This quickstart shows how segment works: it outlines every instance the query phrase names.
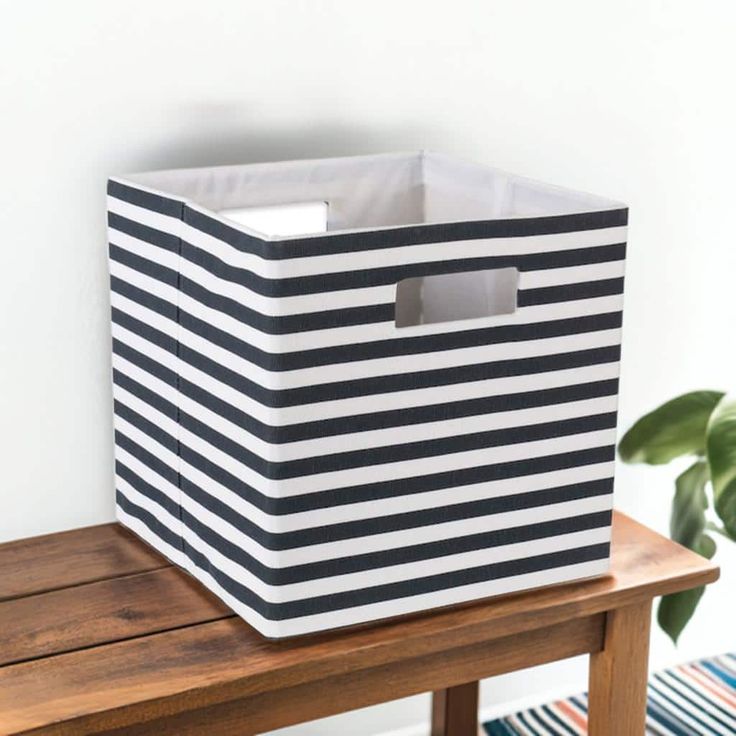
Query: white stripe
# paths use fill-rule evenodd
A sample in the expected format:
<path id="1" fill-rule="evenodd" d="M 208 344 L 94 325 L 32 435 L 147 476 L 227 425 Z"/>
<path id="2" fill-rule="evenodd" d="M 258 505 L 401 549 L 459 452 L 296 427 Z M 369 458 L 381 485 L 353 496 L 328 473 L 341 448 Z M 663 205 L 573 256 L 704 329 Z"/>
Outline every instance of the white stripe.
<path id="1" fill-rule="evenodd" d="M 615 442 L 615 427 L 591 432 L 468 451 L 336 471 L 279 480 L 268 479 L 183 429 L 179 432 L 183 443 L 264 495 L 272 497 L 288 497 L 349 486 L 362 482 L 377 483 L 493 464 L 502 463 L 611 445 Z M 202 487 L 196 478 L 203 474 L 181 459 L 181 472 Z M 149 437 L 118 416 L 119 429 L 136 441 L 129 433 L 134 432 Z M 169 453 L 164 448 L 159 446 L 161 451 Z"/>
<path id="2" fill-rule="evenodd" d="M 654 689 L 651 682 L 648 689 L 648 697 L 651 702 L 659 706 L 671 719 L 679 721 L 677 725 L 681 727 L 687 725 L 694 729 L 694 732 L 700 736 L 704 736 L 703 726 L 693 719 L 690 715 L 687 710 L 679 706 L 677 699 L 673 699 L 675 702 L 666 699 Z"/>
<path id="3" fill-rule="evenodd" d="M 114 292 L 111 297 L 113 306 L 167 334 L 174 335 L 179 328 L 189 346 L 209 356 L 214 356 L 234 370 L 244 372 L 249 378 L 265 388 L 283 389 L 325 383 L 325 370 L 334 374 L 334 380 L 343 381 L 409 372 L 413 369 L 432 370 L 503 360 L 540 356 L 621 344 L 621 332 L 619 328 L 530 340 L 505 342 L 470 347 L 365 360 L 279 372 L 275 372 L 262 368 L 211 342 L 180 327 L 176 322 Z M 177 303 L 177 291 L 169 287 L 159 288 L 152 280 L 133 271 L 129 282 L 167 301 L 174 307 Z M 232 335 L 238 337 L 237 327 L 240 323 L 217 312 L 209 315 Z M 114 263 L 112 272 L 119 275 L 125 267 Z M 193 300 L 182 300 L 182 306 Z M 195 310 L 208 310 L 200 305 Z M 269 336 L 274 341 L 281 336 Z"/>
<path id="4" fill-rule="evenodd" d="M 153 210 L 141 207 L 117 198 L 111 194 L 107 194 L 107 211 L 113 213 L 168 234 L 179 237 L 182 224 L 181 218 L 159 213 Z M 139 188 L 136 184 L 134 188 Z M 166 197 L 169 195 L 160 195 Z"/>
<path id="5" fill-rule="evenodd" d="M 519 289 L 528 289 L 553 286 L 558 286 L 616 278 L 622 278 L 625 274 L 625 260 L 614 261 L 566 267 L 546 269 L 534 271 L 524 271 L 519 274 L 520 279 L 519 284 Z"/>
<path id="6" fill-rule="evenodd" d="M 152 498 L 136 489 L 123 478 L 117 478 L 118 488 L 129 501 L 135 505 L 149 512 L 156 520 L 162 524 L 175 534 L 181 536 L 183 526 L 179 518 L 174 516 L 162 506 L 155 502 Z"/>
<path id="7" fill-rule="evenodd" d="M 189 468 L 188 478 L 203 490 L 221 501 L 239 514 L 267 532 L 282 533 L 326 525 L 378 518 L 389 515 L 449 506 L 569 485 L 612 478 L 615 463 L 609 462 L 463 486 L 383 499 L 379 502 L 369 501 L 324 508 L 285 515 L 274 516 L 259 509 L 193 467 Z M 178 490 L 122 448 L 116 447 L 116 458 L 145 480 L 175 499 L 181 496 Z M 178 458 L 139 430 L 118 417 L 119 428 L 128 438 L 147 449 L 174 470 L 178 464 Z"/>
<path id="8" fill-rule="evenodd" d="M 727 735 L 736 733 L 736 717 L 730 716 L 719 711 L 718 716 L 730 724 L 732 728 L 725 728 L 710 717 L 709 713 L 713 703 L 700 692 L 694 691 L 687 688 L 681 683 L 674 679 L 667 670 L 658 673 L 660 679 L 653 682 L 657 686 L 676 702 L 680 708 L 696 715 L 718 733 Z M 686 697 L 695 702 L 695 706 L 687 701 Z"/>
<path id="9" fill-rule="evenodd" d="M 292 496 L 355 485 L 359 483 L 377 483 L 493 464 L 533 458 L 543 455 L 573 452 L 587 448 L 614 445 L 616 436 L 615 427 L 586 433 L 447 454 L 327 472 L 278 480 L 268 479 L 220 451 L 213 452 L 212 446 L 188 432 L 181 430 L 182 442 L 214 463 L 265 495 L 272 497 L 283 496 Z M 190 466 L 182 461 L 182 472 L 186 474 Z"/>
<path id="10" fill-rule="evenodd" d="M 135 350 L 179 373 L 182 378 L 195 384 L 220 399 L 240 409 L 260 421 L 271 426 L 284 426 L 309 421 L 372 413 L 378 408 L 385 411 L 467 400 L 495 395 L 511 394 L 618 378 L 619 364 L 615 362 L 533 374 L 498 378 L 441 386 L 369 395 L 280 408 L 268 407 L 192 366 L 183 360 L 179 361 L 170 353 L 114 323 L 111 329 L 114 337 Z"/>
<path id="11" fill-rule="evenodd" d="M 268 514 L 194 468 L 190 468 L 186 477 L 198 487 L 262 529 L 274 533 L 284 533 L 301 529 L 354 521 L 374 519 L 393 514 L 436 508 L 526 492 L 532 492 L 570 483 L 612 478 L 613 463 L 602 463 L 595 465 L 478 484 L 383 499 L 323 508 L 286 515 L 275 516 Z"/>
<path id="12" fill-rule="evenodd" d="M 182 492 L 182 508 L 188 511 L 201 523 L 237 546 L 268 567 L 275 569 L 368 553 L 401 548 L 413 545 L 440 542 L 454 538 L 531 525 L 592 513 L 606 512 L 611 510 L 612 501 L 610 496 L 599 496 L 515 511 L 504 512 L 478 517 L 399 530 L 282 550 L 269 550 L 230 523 L 212 513 Z"/>
<path id="13" fill-rule="evenodd" d="M 149 435 L 135 427 L 118 414 L 114 414 L 114 429 L 121 432 L 157 458 L 176 472 L 180 462 L 179 457 Z M 162 415 L 151 408 L 147 411 L 146 418 L 153 422 Z M 173 438 L 177 438 L 177 431 L 171 433 Z M 136 436 L 131 436 L 133 431 Z M 117 449 L 123 451 L 121 447 Z"/>
<path id="14" fill-rule="evenodd" d="M 531 721 L 535 728 L 535 733 L 543 736 L 551 734 L 552 736 L 556 736 L 557 732 L 554 726 L 550 728 L 551 724 L 547 720 L 545 715 L 541 712 L 541 708 L 532 708 L 523 712 L 527 719 Z"/>
<path id="15" fill-rule="evenodd" d="M 433 243 L 287 259 L 277 261 L 264 259 L 257 255 L 244 252 L 185 223 L 180 222 L 181 230 L 176 229 L 176 219 L 131 204 L 110 196 L 108 200 L 108 210 L 134 221 L 175 235 L 181 233 L 182 239 L 235 267 L 244 268 L 266 278 L 284 278 L 377 268 L 414 263 L 490 256 L 540 253 L 621 243 L 626 240 L 626 226 L 599 229 L 540 235 L 448 241 Z"/>
<path id="16" fill-rule="evenodd" d="M 174 548 L 155 534 L 142 522 L 138 519 L 128 514 L 120 507 L 116 505 L 116 516 L 119 522 L 133 531 L 161 554 L 174 564 L 185 569 L 190 568 L 190 562 L 182 550 Z"/>
<path id="17" fill-rule="evenodd" d="M 272 372 L 259 367 L 247 360 L 183 328 L 179 328 L 179 335 L 181 343 L 232 370 L 244 375 L 262 387 L 276 390 L 285 388 L 284 374 L 278 371 Z M 111 296 L 112 305 L 131 316 L 152 326 L 170 335 L 175 334 L 176 323 L 113 292 Z M 412 369 L 424 371 L 436 369 L 435 355 L 440 366 L 449 360 L 449 354 L 455 351 L 438 351 L 434 353 L 403 356 L 404 368 L 396 373 L 411 373 Z M 349 370 L 350 363 L 338 363 L 314 367 L 313 371 L 321 374 L 320 384 L 346 380 L 344 370 Z M 493 348 L 486 348 L 486 352 L 481 354 L 492 361 L 494 354 Z M 550 338 L 546 348 L 552 348 L 555 341 L 561 338 Z M 518 349 L 521 353 L 531 350 L 531 345 Z M 617 336 L 619 331 L 613 331 Z M 456 366 L 463 365 L 455 362 Z M 521 343 L 512 343 L 516 346 Z"/>
<path id="18" fill-rule="evenodd" d="M 538 720 L 548 728 L 550 734 L 555 735 L 558 733 L 559 726 L 540 708 L 535 708 L 533 711 Z M 580 734 L 580 730 L 576 724 L 571 724 L 570 728 Z M 557 713 L 558 717 L 564 718 L 564 715 Z M 550 704 L 550 708 L 554 708 L 554 704 Z"/>
<path id="19" fill-rule="evenodd" d="M 220 311 L 208 307 L 167 285 L 157 282 L 158 290 L 146 289 L 175 305 L 178 293 L 181 310 L 263 351 L 278 354 L 323 348 L 336 347 L 419 336 L 447 335 L 468 330 L 538 323 L 620 311 L 622 306 L 622 295 L 617 295 L 522 307 L 512 314 L 449 322 L 438 325 L 432 324 L 398 328 L 390 321 L 279 335 L 264 333 Z M 116 292 L 111 292 L 111 305 L 133 315 L 141 314 L 140 319 L 148 319 L 144 315 L 156 315 L 159 321 L 166 318 Z M 182 340 L 192 348 L 201 350 L 214 349 L 214 344 L 180 326 Z M 136 272 L 135 281 L 156 281 Z M 126 267 L 116 264 L 111 269 L 116 276 Z M 239 358 L 253 368 L 257 367 L 244 358 Z"/>
<path id="20" fill-rule="evenodd" d="M 192 466 L 183 463 L 184 475 L 193 483 L 265 531 L 280 533 L 329 524 L 376 518 L 391 514 L 440 507 L 529 491 L 541 490 L 567 484 L 610 478 L 612 474 L 612 462 L 472 485 L 386 499 L 377 502 L 364 502 L 290 514 L 273 516 L 253 505 Z M 131 440 L 156 456 L 171 468 L 176 469 L 179 459 L 144 433 L 117 416 L 118 429 Z M 137 473 L 141 470 L 140 465 L 123 448 L 117 448 L 117 457 Z M 157 476 L 140 475 L 165 493 L 167 491 L 156 482 Z M 592 498 L 608 499 L 602 507 L 605 511 L 610 505 L 609 494 Z"/>
<path id="21" fill-rule="evenodd" d="M 343 434 L 281 444 L 270 443 L 261 439 L 217 413 L 178 393 L 174 388 L 139 369 L 116 355 L 113 361 L 114 367 L 174 404 L 179 404 L 181 410 L 241 446 L 272 462 L 283 462 L 315 456 L 343 452 L 347 447 L 351 450 L 362 450 L 441 438 L 555 421 L 617 411 L 618 397 L 614 395 L 550 405 L 450 419 L 443 419 L 441 409 L 433 421 L 362 432 Z M 149 405 L 124 389 L 117 387 L 119 399 L 130 408 L 144 414 Z M 171 422 L 162 415 L 163 427 Z M 172 433 L 175 437 L 176 423 L 173 423 Z"/>
<path id="22" fill-rule="evenodd" d="M 133 425 L 117 416 L 118 427 L 120 431 L 133 441 L 157 456 L 161 460 L 174 469 L 178 467 L 182 475 L 204 491 L 233 509 L 242 516 L 250 520 L 262 529 L 277 532 L 286 530 L 282 525 L 282 516 L 274 517 L 260 510 L 198 469 L 174 455 Z M 534 445 L 546 445 L 560 444 L 560 437 L 552 440 L 525 443 L 522 448 L 530 448 L 524 454 L 528 457 L 533 457 L 537 454 L 547 454 L 542 452 L 536 453 L 529 446 Z M 352 482 L 365 478 L 365 469 L 358 468 L 351 471 L 338 471 L 342 475 L 347 475 Z M 272 486 L 268 489 L 272 492 L 262 494 L 274 497 L 284 497 L 297 494 L 279 493 L 281 486 L 285 481 L 272 482 Z M 577 448 L 590 441 L 591 435 L 597 440 L 596 436 L 602 433 L 595 432 L 585 435 L 577 435 L 579 445 L 573 445 Z M 416 460 L 371 467 L 388 468 L 417 463 Z M 610 504 L 610 500 L 607 496 L 597 496 L 587 500 L 595 503 L 594 499 L 603 499 Z M 245 469 L 240 463 L 232 462 L 241 469 L 241 479 Z M 320 517 L 324 515 L 320 511 L 313 511 L 313 517 Z M 192 444 L 182 433 L 182 440 L 188 445 Z M 214 457 L 204 456 L 221 466 Z M 387 513 L 381 501 L 380 507 L 383 513 Z M 370 478 L 374 482 L 375 476 L 371 472 Z M 323 520 L 315 525 L 329 523 Z M 461 456 L 473 453 L 456 453 Z M 443 456 L 431 459 L 440 460 Z M 570 445 L 576 441 L 574 436 Z M 421 466 L 419 475 L 423 474 Z M 610 436 L 612 431 L 606 430 Z M 389 478 L 397 476 L 389 474 Z M 596 446 L 594 441 L 591 446 Z M 301 490 L 297 485 L 297 490 Z M 458 522 L 449 522 L 453 524 Z"/>
<path id="23" fill-rule="evenodd" d="M 541 235 L 451 241 L 322 255 L 317 255 L 273 261 L 267 261 L 257 256 L 239 251 L 225 242 L 204 233 L 184 222 L 182 230 L 182 239 L 234 266 L 247 269 L 268 278 L 287 278 L 381 268 L 434 261 L 449 261 L 458 259 L 543 253 L 582 248 L 589 248 L 623 243 L 626 239 L 626 227 L 615 227 L 593 230 Z"/>
<path id="24" fill-rule="evenodd" d="M 734 659 L 732 655 L 725 654 L 713 658 L 719 667 L 727 673 L 732 675 L 736 675 L 736 669 L 733 661 Z"/>
<path id="25" fill-rule="evenodd" d="M 287 462 L 300 459 L 343 452 L 347 449 L 357 451 L 465 435 L 473 433 L 500 430 L 512 427 L 531 425 L 614 412 L 617 408 L 617 396 L 613 395 L 567 403 L 452 419 L 443 419 L 440 415 L 432 422 L 333 436 L 275 445 L 262 441 L 216 414 L 185 398 L 181 402 L 182 410 L 188 412 L 242 446 L 273 462 Z"/>
<path id="26" fill-rule="evenodd" d="M 609 560 L 598 560 L 589 562 L 443 590 L 395 600 L 391 600 L 282 621 L 269 621 L 222 589 L 210 574 L 195 566 L 191 573 L 199 579 L 239 615 L 244 618 L 263 635 L 270 638 L 279 638 L 343 627 L 446 606 L 450 605 L 523 590 L 604 575 L 609 571 Z"/>
<path id="27" fill-rule="evenodd" d="M 174 253 L 158 247 L 113 228 L 109 228 L 109 239 L 115 245 L 131 253 L 180 271 L 182 275 L 218 294 L 246 305 L 263 315 L 280 316 L 323 311 L 327 308 L 338 309 L 391 303 L 395 301 L 396 284 L 389 284 L 329 292 L 329 307 L 325 303 L 325 293 L 316 293 L 274 298 L 260 294 L 247 287 L 219 277 L 206 269 Z M 625 264 L 623 260 L 531 271 L 520 272 L 519 289 L 527 289 L 592 281 L 624 276 Z"/>
<path id="28" fill-rule="evenodd" d="M 520 736 L 539 736 L 522 723 L 519 717 L 519 714 L 514 714 L 510 716 L 509 715 L 508 720 L 511 725 L 516 733 Z"/>
<path id="29" fill-rule="evenodd" d="M 677 719 L 693 728 L 697 734 L 703 736 L 703 725 L 694 720 L 689 713 L 687 706 L 683 707 L 681 699 L 673 696 L 671 700 L 666 700 L 660 693 L 655 690 L 655 686 L 650 683 L 648 690 L 648 696 L 649 700 L 658 705 L 671 717 Z M 716 733 L 729 733 L 724 731 L 716 731 Z M 671 691 L 666 692 L 669 695 Z M 697 716 L 700 717 L 700 712 Z"/>
<path id="30" fill-rule="evenodd" d="M 178 505 L 180 503 L 181 495 L 180 489 L 161 476 L 123 448 L 119 446 L 115 450 L 116 459 L 137 475 L 144 481 L 148 483 L 167 496 Z"/>
<path id="31" fill-rule="evenodd" d="M 244 568 L 223 555 L 200 538 L 190 529 L 185 526 L 183 533 L 185 540 L 206 557 L 215 567 L 265 600 L 272 603 L 282 603 L 308 598 L 374 587 L 384 584 L 395 583 L 507 561 L 520 559 L 593 545 L 607 543 L 610 536 L 607 529 L 590 530 L 527 542 L 465 553 L 449 554 L 442 557 L 410 563 L 372 569 L 356 573 L 316 579 L 304 582 L 278 586 L 268 585 Z"/>
<path id="32" fill-rule="evenodd" d="M 159 264 L 176 271 L 179 267 L 179 263 L 183 260 L 178 253 L 149 243 L 109 226 L 108 229 L 108 239 L 111 244 L 129 253 Z M 111 257 L 110 261 L 118 265 L 124 265 L 112 258 Z"/>
<path id="33" fill-rule="evenodd" d="M 681 734 L 676 733 L 669 728 L 654 717 L 647 713 L 645 724 L 645 736 L 681 736 Z"/>

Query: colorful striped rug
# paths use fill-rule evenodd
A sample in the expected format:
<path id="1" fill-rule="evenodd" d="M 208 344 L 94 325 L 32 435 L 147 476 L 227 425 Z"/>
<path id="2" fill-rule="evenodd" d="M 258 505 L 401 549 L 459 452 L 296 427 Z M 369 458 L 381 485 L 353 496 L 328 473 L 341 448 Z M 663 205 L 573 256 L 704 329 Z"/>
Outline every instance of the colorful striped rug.
<path id="1" fill-rule="evenodd" d="M 729 736 L 736 734 L 736 653 L 684 664 L 655 674 L 649 680 L 646 736 L 702 736 L 714 734 Z M 587 733 L 587 694 L 520 712 L 483 724 L 487 736 L 557 736 L 562 735 L 579 736 Z"/>

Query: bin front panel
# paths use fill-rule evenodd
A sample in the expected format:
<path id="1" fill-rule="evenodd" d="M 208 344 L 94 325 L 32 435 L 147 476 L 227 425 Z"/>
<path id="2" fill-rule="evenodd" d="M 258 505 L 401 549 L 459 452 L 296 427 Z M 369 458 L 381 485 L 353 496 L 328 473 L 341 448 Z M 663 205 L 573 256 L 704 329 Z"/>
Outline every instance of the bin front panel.
<path id="1" fill-rule="evenodd" d="M 602 574 L 608 569 L 626 224 L 626 209 L 574 215 L 406 227 L 270 242 L 246 234 L 192 204 L 181 208 L 178 252 L 162 261 L 162 236 L 176 232 L 169 203 L 143 198 L 135 187 L 121 185 L 111 196 L 111 213 L 135 210 L 136 228 L 116 218 L 111 227 L 114 275 L 124 282 L 126 314 L 139 319 L 115 365 L 127 368 L 124 386 L 116 379 L 116 408 L 154 452 L 134 458 L 146 481 L 159 476 L 180 493 L 180 515 L 151 506 L 151 491 L 128 499 L 129 481 L 123 479 L 124 523 L 132 516 L 152 534 L 159 524 L 181 540 L 179 561 L 266 636 L 278 637 L 353 624 L 516 590 Z M 405 278 L 500 268 L 518 268 L 517 310 L 512 314 L 403 328 L 394 325 L 396 284 Z M 150 411 L 138 420 L 128 403 Z M 163 457 L 167 471 L 156 472 Z"/>

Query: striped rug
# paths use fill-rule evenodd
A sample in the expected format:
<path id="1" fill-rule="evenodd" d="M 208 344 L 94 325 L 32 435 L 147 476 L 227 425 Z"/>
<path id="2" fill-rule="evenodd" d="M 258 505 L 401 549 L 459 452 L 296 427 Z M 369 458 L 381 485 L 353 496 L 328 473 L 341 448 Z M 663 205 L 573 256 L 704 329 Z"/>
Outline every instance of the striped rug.
<path id="1" fill-rule="evenodd" d="M 702 736 L 714 734 L 725 736 L 736 734 L 736 654 L 726 654 L 721 656 L 685 664 L 654 674 L 649 681 L 646 736 Z M 485 723 L 483 727 L 487 736 L 509 736 L 568 735 L 575 736 L 587 733 L 587 694 L 519 712 L 504 718 Z"/>

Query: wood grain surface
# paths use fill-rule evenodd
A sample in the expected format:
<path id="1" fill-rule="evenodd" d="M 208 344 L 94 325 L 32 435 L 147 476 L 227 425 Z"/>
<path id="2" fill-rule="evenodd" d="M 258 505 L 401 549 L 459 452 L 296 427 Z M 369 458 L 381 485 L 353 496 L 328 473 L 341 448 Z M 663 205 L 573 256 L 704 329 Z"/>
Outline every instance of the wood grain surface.
<path id="1" fill-rule="evenodd" d="M 117 524 L 106 524 L 0 544 L 0 601 L 47 591 L 56 590 L 169 566 L 169 562 L 129 532 Z"/>
<path id="2" fill-rule="evenodd" d="M 646 718 L 649 639 L 651 619 L 651 601 L 615 609 L 607 614 L 604 648 L 591 656 L 589 676 L 589 736 L 619 736 L 623 734 L 644 734 Z"/>
<path id="3" fill-rule="evenodd" d="M 442 690 L 502 672 L 585 652 L 605 652 L 622 646 L 613 611 L 649 605 L 654 596 L 713 582 L 718 576 L 718 567 L 620 514 L 615 515 L 611 576 L 527 592 L 361 628 L 275 642 L 265 640 L 195 583 L 116 525 L 108 525 L 0 546 L 0 592 L 7 600 L 0 602 L 0 691 L 0 734 L 71 734 L 90 733 L 197 733 L 196 724 L 208 723 L 208 735 L 254 733 L 426 690 Z M 620 672 L 603 658 L 598 669 L 597 691 L 619 698 Z"/>

